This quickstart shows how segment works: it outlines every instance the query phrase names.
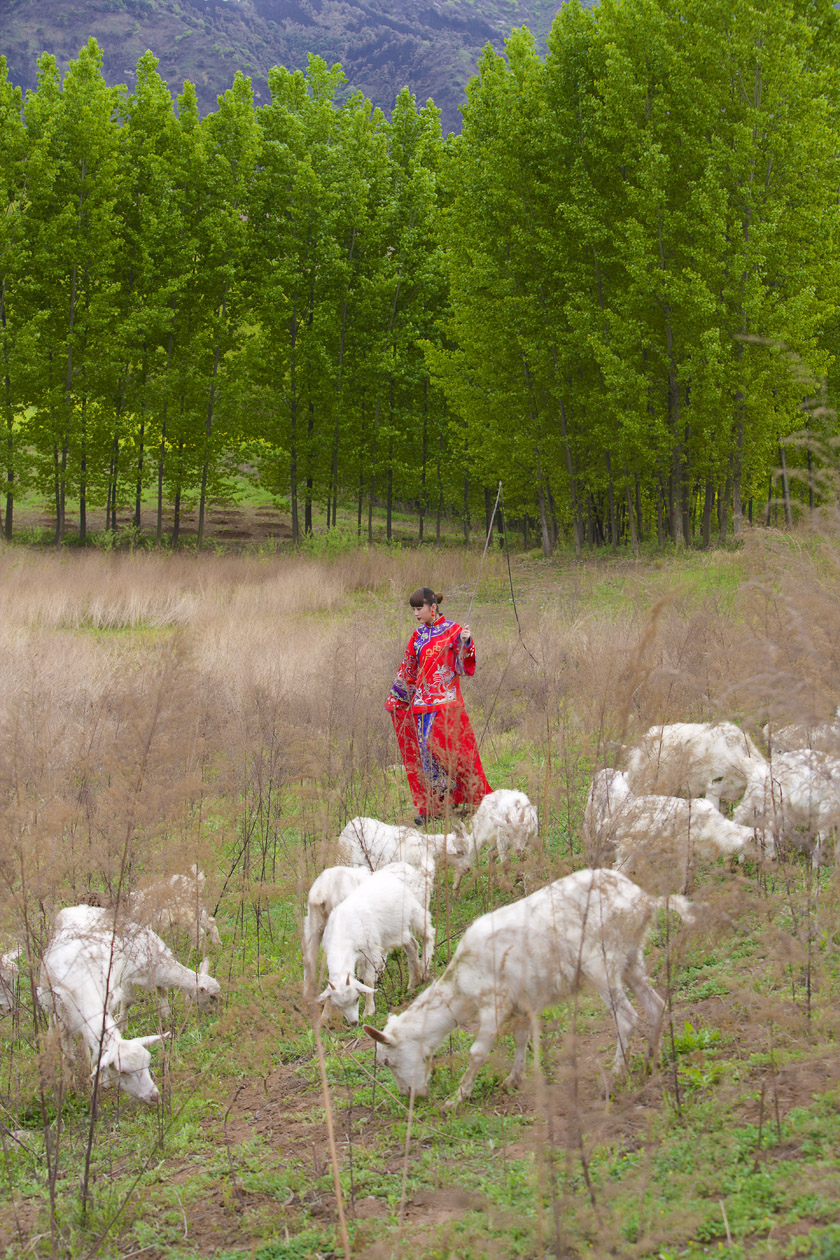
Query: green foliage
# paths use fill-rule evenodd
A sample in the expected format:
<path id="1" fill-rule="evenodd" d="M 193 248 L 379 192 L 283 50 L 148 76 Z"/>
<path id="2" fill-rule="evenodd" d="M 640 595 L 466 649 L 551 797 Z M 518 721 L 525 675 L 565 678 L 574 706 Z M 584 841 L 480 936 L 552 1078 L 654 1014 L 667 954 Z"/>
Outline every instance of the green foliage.
<path id="1" fill-rule="evenodd" d="M 338 530 L 339 508 L 372 543 L 375 512 L 383 508 L 388 542 L 401 507 L 419 513 L 418 540 L 440 539 L 442 515 L 458 513 L 466 541 L 489 522 L 496 484 L 504 482 L 504 513 L 549 555 L 559 543 L 679 547 L 737 533 L 745 514 L 771 513 L 777 464 L 784 460 L 782 517 L 834 493 L 820 480 L 836 425 L 828 407 L 807 412 L 808 445 L 789 440 L 803 425 L 803 401 L 821 379 L 832 393 L 837 323 L 838 17 L 828 0 L 797 4 L 607 0 L 594 10 L 566 4 L 554 19 L 544 58 L 526 27 L 511 32 L 502 57 L 487 46 L 469 88 L 462 135 L 442 141 L 439 111 L 401 90 L 389 121 L 347 82 L 341 66 L 312 55 L 305 71 L 275 67 L 268 76 L 271 99 L 258 107 L 242 73 L 202 119 L 195 87 L 187 81 L 176 114 L 152 53 L 139 57 L 135 91 L 105 87 L 100 47 L 91 39 L 61 79 L 53 56 L 41 58 L 38 88 L 23 101 L 0 65 L 0 320 L 5 532 L 11 537 L 16 503 L 31 490 L 51 503 L 59 543 L 78 504 L 78 541 L 87 542 L 90 510 L 105 511 L 100 547 L 117 530 L 118 508 L 140 528 L 144 499 L 156 502 L 155 542 L 184 543 L 184 513 L 196 510 L 195 547 L 203 546 L 208 503 L 241 494 L 244 481 L 289 508 L 292 542 Z"/>

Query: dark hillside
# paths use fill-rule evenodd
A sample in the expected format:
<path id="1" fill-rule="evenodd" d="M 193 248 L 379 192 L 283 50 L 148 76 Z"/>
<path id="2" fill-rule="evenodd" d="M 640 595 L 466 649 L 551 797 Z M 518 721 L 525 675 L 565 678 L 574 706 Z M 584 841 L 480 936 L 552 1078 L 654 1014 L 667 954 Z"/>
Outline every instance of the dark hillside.
<path id="1" fill-rule="evenodd" d="M 214 109 L 217 95 L 229 86 L 238 68 L 252 78 L 257 103 L 267 98 L 267 72 L 273 64 L 305 69 L 308 53 L 317 53 L 329 63 L 340 61 L 348 78 L 348 90 L 357 88 L 389 114 L 397 92 L 406 84 L 423 104 L 430 96 L 442 110 L 444 130 L 460 129 L 459 104 L 482 47 L 489 41 L 499 50 L 512 27 L 526 25 L 543 40 L 561 0 L 225 0 L 53 0 L 0 0 L 0 53 L 6 56 L 12 81 L 26 88 L 36 86 L 36 58 L 44 51 L 52 52 L 62 66 L 94 35 L 103 50 L 107 82 L 132 84 L 137 57 L 150 48 L 160 60 L 160 71 L 176 95 L 186 77 L 195 83 L 202 112 Z"/>

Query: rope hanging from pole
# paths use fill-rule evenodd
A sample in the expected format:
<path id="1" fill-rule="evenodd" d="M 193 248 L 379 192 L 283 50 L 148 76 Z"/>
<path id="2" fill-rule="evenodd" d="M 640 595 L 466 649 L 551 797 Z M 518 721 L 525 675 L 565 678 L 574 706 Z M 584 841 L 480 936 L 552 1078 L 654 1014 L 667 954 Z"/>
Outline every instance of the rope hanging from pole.
<path id="1" fill-rule="evenodd" d="M 500 680 L 480 738 L 477 742 L 480 750 L 485 737 L 516 648 L 520 643 L 535 665 L 539 666 L 539 663 L 524 641 L 514 590 L 507 534 L 507 526 L 502 489 L 502 483 L 500 479 L 494 505 L 489 524 L 478 575 L 464 624 L 468 625 L 478 589 L 497 511 L 501 501 L 502 507 L 502 532 L 512 605 L 517 626 L 517 639 L 512 648 Z"/>

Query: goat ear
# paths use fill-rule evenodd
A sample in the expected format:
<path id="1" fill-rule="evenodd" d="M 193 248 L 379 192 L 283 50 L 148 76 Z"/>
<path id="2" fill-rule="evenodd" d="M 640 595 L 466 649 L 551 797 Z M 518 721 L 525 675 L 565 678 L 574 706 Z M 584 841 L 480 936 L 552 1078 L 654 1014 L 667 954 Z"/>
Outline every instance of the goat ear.
<path id="1" fill-rule="evenodd" d="M 368 994 L 374 994 L 376 989 L 354 978 L 352 982 L 354 987 L 358 992 Z"/>
<path id="2" fill-rule="evenodd" d="M 138 1037 L 134 1039 L 140 1046 L 147 1047 L 161 1043 L 171 1035 L 168 1031 L 162 1034 L 157 1034 Z"/>
<path id="3" fill-rule="evenodd" d="M 334 986 L 329 985 L 317 996 L 316 1000 L 320 1003 L 324 1003 L 330 999 Z"/>
<path id="4" fill-rule="evenodd" d="M 375 1041 L 383 1045 L 394 1047 L 396 1043 L 393 1039 L 375 1027 L 365 1024 L 363 1027 L 364 1031 Z"/>
<path id="5" fill-rule="evenodd" d="M 210 967 L 210 961 L 209 957 L 205 957 L 202 961 L 198 970 L 198 976 L 205 976 L 209 975 Z"/>
<path id="6" fill-rule="evenodd" d="M 116 1061 L 117 1053 L 117 1046 L 113 1045 L 108 1049 L 103 1051 L 100 1055 L 98 1065 L 93 1067 L 90 1076 L 91 1081 L 95 1079 L 98 1071 L 100 1075 L 105 1073 L 107 1069 L 113 1066 Z"/>

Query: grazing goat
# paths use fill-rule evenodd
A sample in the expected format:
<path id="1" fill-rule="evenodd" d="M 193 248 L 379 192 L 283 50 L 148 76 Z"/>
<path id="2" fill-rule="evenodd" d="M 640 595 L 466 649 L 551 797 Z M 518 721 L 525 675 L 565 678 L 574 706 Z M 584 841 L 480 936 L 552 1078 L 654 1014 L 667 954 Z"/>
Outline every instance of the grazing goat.
<path id="1" fill-rule="evenodd" d="M 471 836 L 473 853 L 475 857 L 486 847 L 495 843 L 498 858 L 504 860 L 511 848 L 520 855 L 538 835 L 538 817 L 536 808 L 525 793 L 511 789 L 497 789 L 484 797 L 480 803 L 467 832 Z"/>
<path id="2" fill-rule="evenodd" d="M 19 971 L 17 960 L 22 950 L 18 946 L 17 948 L 0 956 L 0 1010 L 13 1011 L 15 1003 L 15 990 Z"/>
<path id="3" fill-rule="evenodd" d="M 129 893 L 125 901 L 128 916 L 133 922 L 151 927 L 156 931 L 184 931 L 197 949 L 202 949 L 206 935 L 213 947 L 220 948 L 221 941 L 215 919 L 206 909 L 201 899 L 205 876 L 194 864 L 189 875 L 177 874 L 142 889 Z"/>
<path id="4" fill-rule="evenodd" d="M 532 1020 L 550 1005 L 575 992 L 587 981 L 596 988 L 617 1024 L 618 1043 L 611 1076 L 616 1081 L 626 1067 L 629 1043 L 637 1018 L 623 987 L 626 980 L 642 1005 L 647 1019 L 649 1053 L 656 1055 L 664 1003 L 649 983 L 641 953 L 654 910 L 667 900 L 652 897 L 620 873 L 607 870 L 580 870 L 514 903 L 480 917 L 466 931 L 444 973 L 400 1015 L 390 1015 L 382 1031 L 366 1025 L 365 1029 L 377 1043 L 376 1061 L 392 1070 L 400 1093 L 425 1095 L 434 1051 L 456 1026 L 478 1022 L 478 1033 L 470 1051 L 468 1067 L 448 1107 L 466 1099 L 504 1024 L 511 1024 L 515 1042 L 515 1060 L 506 1084 L 515 1087 L 521 1083 Z M 690 903 L 682 896 L 667 901 L 689 923 L 695 918 Z"/>
<path id="5" fill-rule="evenodd" d="M 593 865 L 611 864 L 650 891 L 660 894 L 684 891 L 693 855 L 714 858 L 720 855 L 761 855 L 763 845 L 750 827 L 740 825 L 726 818 L 708 800 L 655 796 L 637 796 L 632 793 L 623 772 L 605 768 L 597 773 L 590 788 L 584 816 L 583 838 L 588 861 Z M 775 855 L 771 845 L 766 845 L 767 856 Z"/>
<path id="6" fill-rule="evenodd" d="M 310 888 L 307 901 L 308 906 L 303 925 L 302 946 L 305 991 L 307 995 L 311 994 L 316 972 L 318 952 L 325 927 L 332 911 L 365 881 L 370 878 L 371 872 L 367 867 L 339 865 L 325 869 L 316 879 Z"/>
<path id="7" fill-rule="evenodd" d="M 831 831 L 840 827 L 840 760 L 818 750 L 801 749 L 774 756 L 771 762 L 756 767 L 748 783 L 743 799 L 733 814 L 733 820 L 744 825 L 765 829 L 777 841 L 783 837 L 797 843 L 796 832 L 801 829 L 814 838 L 812 861 L 815 866 L 819 865 L 824 845 Z"/>
<path id="8" fill-rule="evenodd" d="M 115 917 L 114 911 L 81 905 L 60 910 L 56 920 L 58 931 L 68 935 L 75 934 L 89 941 L 98 941 L 108 957 L 113 957 L 109 987 L 109 1011 L 121 1022 L 136 989 L 155 991 L 160 995 L 162 1014 L 168 1015 L 167 990 L 176 989 L 202 1006 L 217 1000 L 221 990 L 219 982 L 209 974 L 209 959 L 205 958 L 197 971 L 182 965 L 158 935 L 149 928 Z"/>
<path id="9" fill-rule="evenodd" d="M 350 1025 L 358 1024 L 358 1000 L 361 993 L 365 996 L 365 1015 L 375 1012 L 374 986 L 391 950 L 401 947 L 405 949 L 409 965 L 409 982 L 414 988 L 428 972 L 434 949 L 435 932 L 428 910 L 412 892 L 401 874 L 381 869 L 374 873 L 331 912 L 323 936 L 323 946 L 327 961 L 329 981 L 318 999 L 324 1006 L 324 1018 L 327 1013 L 327 1002 L 336 1006 Z M 417 939 L 423 944 L 423 962 L 421 966 L 418 954 Z M 358 966 L 360 979 L 354 975 Z"/>
<path id="10" fill-rule="evenodd" d="M 342 856 L 353 865 L 365 865 L 376 871 L 391 861 L 400 860 L 421 866 L 423 856 L 429 854 L 437 861 L 446 861 L 455 868 L 456 876 L 453 887 L 457 891 L 464 873 L 471 869 L 483 847 L 494 844 L 499 858 L 504 859 L 511 848 L 519 854 L 536 837 L 538 830 L 537 811 L 525 793 L 510 789 L 499 789 L 484 796 L 469 826 L 461 825 L 451 834 L 425 834 L 408 827 L 399 827 L 368 818 L 354 818 L 343 830 L 339 838 L 339 846 Z"/>
<path id="11" fill-rule="evenodd" d="M 119 1087 L 142 1102 L 157 1103 L 159 1094 L 150 1072 L 151 1056 L 148 1047 L 159 1043 L 165 1038 L 158 1034 L 127 1039 L 123 1037 L 111 1009 L 115 987 L 120 985 L 121 963 L 120 937 L 89 921 L 85 928 L 85 915 L 75 915 L 74 911 L 89 911 L 94 908 L 83 906 L 59 913 L 57 929 L 42 956 L 38 1002 L 58 1023 L 65 1052 L 70 1053 L 72 1037 L 81 1037 L 90 1053 L 91 1079 L 97 1078 L 106 1085 L 114 1076 Z"/>
<path id="12" fill-rule="evenodd" d="M 327 922 L 332 911 L 365 881 L 371 877 L 369 868 L 358 866 L 337 866 L 328 868 L 317 877 L 308 894 L 308 907 L 303 926 L 304 992 L 310 993 L 315 980 L 318 952 Z M 427 856 L 421 868 L 405 862 L 392 862 L 380 869 L 384 872 L 389 872 L 401 878 L 415 897 L 428 912 L 436 865 L 432 858 Z"/>
<path id="13" fill-rule="evenodd" d="M 737 801 L 744 792 L 748 778 L 755 767 L 764 764 L 764 758 L 749 735 L 730 722 L 711 723 L 680 723 L 650 728 L 637 745 L 626 752 L 624 770 L 631 790 L 639 794 L 703 797 L 718 809 L 722 800 Z"/>
<path id="14" fill-rule="evenodd" d="M 772 755 L 806 749 L 812 749 L 836 755 L 840 750 L 840 707 L 838 707 L 833 720 L 810 725 L 803 723 L 790 724 L 777 729 L 769 722 L 762 728 L 762 732 Z"/>
<path id="15" fill-rule="evenodd" d="M 357 817 L 349 821 L 340 834 L 338 842 L 339 855 L 352 866 L 366 867 L 370 871 L 378 871 L 393 861 L 403 861 L 424 870 L 428 860 L 449 862 L 458 870 L 467 870 L 469 865 L 469 839 L 463 826 L 450 834 L 425 834 L 412 827 L 398 826 L 367 817 Z"/>
<path id="16" fill-rule="evenodd" d="M 495 845 L 496 854 L 499 861 L 506 861 L 510 849 L 520 855 L 538 835 L 538 817 L 536 808 L 525 793 L 512 789 L 497 789 L 484 797 L 480 803 L 466 833 L 469 844 L 467 869 L 473 866 L 484 847 Z M 457 869 L 452 890 L 458 892 L 465 870 L 463 864 Z"/>

